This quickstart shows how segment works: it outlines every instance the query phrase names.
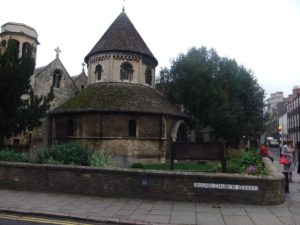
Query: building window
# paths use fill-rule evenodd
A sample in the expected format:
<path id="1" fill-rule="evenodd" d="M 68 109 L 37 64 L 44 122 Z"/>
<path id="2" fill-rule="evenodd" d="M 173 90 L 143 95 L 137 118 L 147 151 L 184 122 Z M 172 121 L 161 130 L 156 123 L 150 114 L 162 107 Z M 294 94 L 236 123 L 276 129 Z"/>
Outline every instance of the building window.
<path id="1" fill-rule="evenodd" d="M 70 118 L 67 122 L 67 136 L 74 136 L 75 132 L 74 121 L 71 119 Z"/>
<path id="2" fill-rule="evenodd" d="M 86 87 L 84 85 L 81 85 L 81 90 L 82 90 Z"/>
<path id="3" fill-rule="evenodd" d="M 18 52 L 18 56 L 20 57 L 20 42 L 18 40 L 14 39 L 10 39 L 9 41 L 8 39 L 8 44 L 9 44 L 14 48 L 16 48 Z"/>
<path id="4" fill-rule="evenodd" d="M 31 145 L 32 143 L 32 134 L 31 132 L 28 136 L 28 144 Z"/>
<path id="5" fill-rule="evenodd" d="M 130 120 L 128 124 L 128 136 L 131 137 L 136 137 L 137 131 L 136 133 L 137 127 L 137 125 L 135 120 Z"/>
<path id="6" fill-rule="evenodd" d="M 185 124 L 181 124 L 179 128 L 178 127 L 177 136 L 177 141 L 187 141 L 188 139 L 188 129 L 186 125 Z"/>
<path id="7" fill-rule="evenodd" d="M 11 41 L 17 48 L 19 51 L 20 42 L 14 39 L 11 40 Z"/>
<path id="8" fill-rule="evenodd" d="M 295 99 L 293 102 L 293 108 L 294 110 L 296 106 L 295 103 Z"/>
<path id="9" fill-rule="evenodd" d="M 101 65 L 97 65 L 95 69 L 95 75 L 97 80 L 101 80 L 102 78 L 103 69 Z"/>
<path id="10" fill-rule="evenodd" d="M 145 72 L 145 83 L 151 86 L 152 84 L 152 72 L 150 68 L 147 68 Z"/>
<path id="11" fill-rule="evenodd" d="M 2 40 L 1 45 L 3 48 L 6 48 L 6 40 Z"/>
<path id="12" fill-rule="evenodd" d="M 19 145 L 20 143 L 20 139 L 15 138 L 14 140 L 13 138 L 13 145 Z"/>
<path id="13" fill-rule="evenodd" d="M 62 72 L 59 70 L 55 70 L 53 74 L 52 85 L 52 86 L 56 88 L 60 88 L 60 84 L 62 76 Z"/>
<path id="14" fill-rule="evenodd" d="M 120 79 L 122 80 L 126 80 L 131 81 L 133 77 L 133 68 L 132 64 L 131 64 L 127 62 L 126 62 L 122 64 L 120 70 Z"/>
<path id="15" fill-rule="evenodd" d="M 292 120 L 293 121 L 292 128 L 295 128 L 296 120 L 295 119 L 295 115 L 293 115 Z"/>
<path id="16" fill-rule="evenodd" d="M 29 51 L 31 47 L 31 46 L 28 42 L 24 42 L 26 43 L 23 43 L 22 50 L 22 56 L 26 55 Z"/>

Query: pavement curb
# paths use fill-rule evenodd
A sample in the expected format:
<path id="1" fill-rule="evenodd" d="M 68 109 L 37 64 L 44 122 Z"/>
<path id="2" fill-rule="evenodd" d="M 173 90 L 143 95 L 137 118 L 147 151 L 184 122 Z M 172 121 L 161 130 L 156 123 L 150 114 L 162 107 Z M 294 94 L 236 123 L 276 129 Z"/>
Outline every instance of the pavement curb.
<path id="1" fill-rule="evenodd" d="M 43 217 L 67 219 L 74 220 L 78 220 L 88 222 L 100 222 L 113 224 L 124 225 L 166 225 L 168 224 L 158 223 L 151 223 L 138 221 L 134 221 L 117 218 L 108 218 L 105 220 L 95 219 L 77 216 L 67 215 L 60 214 L 56 212 L 54 213 L 48 213 L 36 212 L 21 210 L 13 209 L 15 210 L 4 209 L 0 209 L 0 213 L 7 213 L 21 215 L 34 216 L 38 216 Z"/>

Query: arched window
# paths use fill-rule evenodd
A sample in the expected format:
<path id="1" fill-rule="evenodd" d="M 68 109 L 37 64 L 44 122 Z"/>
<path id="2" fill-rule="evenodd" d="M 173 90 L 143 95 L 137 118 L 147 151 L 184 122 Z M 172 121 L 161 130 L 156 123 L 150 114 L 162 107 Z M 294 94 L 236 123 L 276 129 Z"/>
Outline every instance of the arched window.
<path id="1" fill-rule="evenodd" d="M 177 137 L 177 141 L 187 141 L 188 139 L 188 129 L 186 125 L 187 124 L 181 124 L 178 130 Z"/>
<path id="2" fill-rule="evenodd" d="M 145 72 L 145 83 L 151 86 L 152 84 L 152 72 L 150 68 L 147 68 Z"/>
<path id="3" fill-rule="evenodd" d="M 53 74 L 52 86 L 56 88 L 60 88 L 60 84 L 62 76 L 62 72 L 59 70 L 55 70 Z"/>
<path id="4" fill-rule="evenodd" d="M 132 119 L 132 120 L 129 121 L 128 126 L 128 136 L 131 137 L 136 137 L 137 131 L 136 133 L 137 127 L 136 121 Z"/>
<path id="5" fill-rule="evenodd" d="M 123 80 L 127 80 L 131 81 L 133 77 L 133 68 L 132 64 L 131 64 L 127 62 L 126 62 L 122 64 L 120 70 L 120 79 Z"/>
<path id="6" fill-rule="evenodd" d="M 103 70 L 101 65 L 97 65 L 95 69 L 95 75 L 97 80 L 101 80 L 102 76 L 102 74 Z"/>
<path id="7" fill-rule="evenodd" d="M 2 48 L 6 48 L 6 44 L 7 44 L 6 40 L 2 40 L 1 44 Z"/>
<path id="8" fill-rule="evenodd" d="M 19 52 L 19 50 L 20 42 L 14 39 L 11 39 L 11 42 L 15 45 Z"/>
<path id="9" fill-rule="evenodd" d="M 24 42 L 26 43 L 23 43 L 22 50 L 22 56 L 23 56 L 28 53 L 29 49 L 30 51 L 31 46 L 28 42 Z"/>
<path id="10" fill-rule="evenodd" d="M 74 136 L 75 131 L 74 127 L 75 129 L 74 125 L 74 121 L 71 119 L 70 118 L 67 122 L 67 136 Z"/>

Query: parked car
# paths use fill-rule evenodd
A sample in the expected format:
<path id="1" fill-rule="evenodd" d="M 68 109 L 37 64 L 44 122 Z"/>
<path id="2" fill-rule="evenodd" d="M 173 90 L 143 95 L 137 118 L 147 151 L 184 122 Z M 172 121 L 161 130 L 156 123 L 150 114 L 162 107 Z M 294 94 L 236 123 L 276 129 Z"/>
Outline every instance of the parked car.
<path id="1" fill-rule="evenodd" d="M 269 147 L 279 147 L 279 141 L 276 139 L 271 139 L 273 140 L 269 140 Z"/>

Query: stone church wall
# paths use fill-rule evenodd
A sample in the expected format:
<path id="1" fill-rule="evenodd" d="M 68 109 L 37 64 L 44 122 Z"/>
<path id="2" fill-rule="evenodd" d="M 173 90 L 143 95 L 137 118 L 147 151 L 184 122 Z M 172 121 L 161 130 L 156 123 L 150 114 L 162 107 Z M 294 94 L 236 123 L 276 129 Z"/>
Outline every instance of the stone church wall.
<path id="1" fill-rule="evenodd" d="M 87 138 L 73 139 L 60 139 L 60 144 L 68 142 L 80 143 L 96 151 L 106 152 L 110 154 L 112 158 L 112 166 L 129 167 L 132 163 L 139 162 L 166 162 L 166 152 L 169 147 L 169 140 L 150 140 L 130 139 L 122 138 L 124 139 L 110 138 L 89 139 Z"/>
<path id="2" fill-rule="evenodd" d="M 152 160 L 157 162 L 160 161 L 164 161 L 169 148 L 169 138 L 172 127 L 178 120 L 177 118 L 171 117 L 166 118 L 162 115 L 132 114 L 128 113 L 83 113 L 81 114 L 72 114 L 56 116 L 55 120 L 54 143 L 52 144 L 59 144 L 69 142 L 77 142 L 88 146 L 92 149 L 98 151 L 103 151 L 111 153 L 115 158 L 118 164 L 127 165 L 135 161 L 143 161 Z M 128 122 L 133 119 L 137 121 L 137 137 L 129 137 L 128 130 Z M 73 126 L 74 130 L 70 136 L 70 126 Z"/>
<path id="3" fill-rule="evenodd" d="M 113 53 L 109 54 L 99 54 L 95 56 L 90 60 L 88 74 L 89 80 L 89 84 L 100 82 L 120 82 L 120 69 L 123 62 L 129 62 L 133 67 L 133 77 L 131 83 L 137 83 L 146 85 L 145 80 L 145 72 L 147 68 L 151 68 L 152 75 L 152 84 L 156 83 L 155 82 L 155 68 L 148 65 L 143 62 L 142 57 L 136 54 Z M 101 65 L 103 72 L 101 81 L 96 79 L 95 70 L 97 65 Z M 127 80 L 123 82 L 128 82 Z"/>

